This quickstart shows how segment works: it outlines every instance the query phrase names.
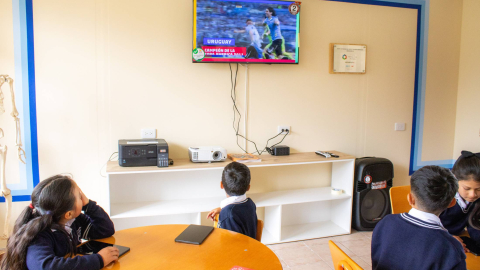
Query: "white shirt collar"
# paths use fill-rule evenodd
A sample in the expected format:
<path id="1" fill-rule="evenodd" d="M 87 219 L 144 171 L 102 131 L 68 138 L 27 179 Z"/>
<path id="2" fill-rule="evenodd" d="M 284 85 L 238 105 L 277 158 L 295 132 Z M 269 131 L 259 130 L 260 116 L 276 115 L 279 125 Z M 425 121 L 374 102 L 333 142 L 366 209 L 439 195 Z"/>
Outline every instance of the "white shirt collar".
<path id="1" fill-rule="evenodd" d="M 228 205 L 238 203 L 245 201 L 247 200 L 246 194 L 242 194 L 244 195 L 236 196 L 231 196 L 221 201 L 220 206 L 221 204 L 221 208 L 223 208 L 227 206 Z"/>
<path id="2" fill-rule="evenodd" d="M 439 225 L 440 227 L 444 228 L 439 217 L 437 215 L 430 213 L 418 210 L 419 209 L 412 208 L 409 212 L 408 214 L 413 217 L 428 223 L 433 224 Z"/>
<path id="3" fill-rule="evenodd" d="M 71 234 L 72 229 L 71 227 L 74 221 L 75 221 L 75 217 L 74 219 L 72 219 L 66 222 L 65 225 L 65 231 L 71 235 L 72 233 Z M 52 232 L 54 232 L 57 230 L 55 229 L 51 229 Z"/>
<path id="4" fill-rule="evenodd" d="M 464 213 L 466 213 L 470 204 L 470 202 L 466 201 L 462 198 L 458 192 L 457 192 L 455 196 L 456 201 L 457 203 L 460 207 Z"/>

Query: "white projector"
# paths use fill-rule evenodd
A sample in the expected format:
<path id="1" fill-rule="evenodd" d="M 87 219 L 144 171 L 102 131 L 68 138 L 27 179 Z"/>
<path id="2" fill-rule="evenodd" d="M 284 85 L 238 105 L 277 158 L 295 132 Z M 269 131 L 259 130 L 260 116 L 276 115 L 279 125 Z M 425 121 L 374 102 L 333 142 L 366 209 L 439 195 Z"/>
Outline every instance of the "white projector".
<path id="1" fill-rule="evenodd" d="M 221 147 L 215 146 L 202 146 L 200 147 L 189 147 L 189 156 L 191 161 L 194 162 L 213 162 L 222 161 L 226 160 L 227 157 L 227 153 L 225 149 Z"/>

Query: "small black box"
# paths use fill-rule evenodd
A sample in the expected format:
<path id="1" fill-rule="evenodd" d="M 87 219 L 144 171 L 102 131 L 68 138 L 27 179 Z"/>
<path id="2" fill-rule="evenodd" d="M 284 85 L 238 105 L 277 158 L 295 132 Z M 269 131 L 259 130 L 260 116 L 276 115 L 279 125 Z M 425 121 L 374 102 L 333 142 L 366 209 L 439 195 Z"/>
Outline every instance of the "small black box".
<path id="1" fill-rule="evenodd" d="M 289 155 L 290 153 L 290 148 L 288 146 L 282 145 L 276 145 L 278 146 L 274 146 L 270 149 L 272 149 L 272 155 L 276 156 L 280 156 Z"/>

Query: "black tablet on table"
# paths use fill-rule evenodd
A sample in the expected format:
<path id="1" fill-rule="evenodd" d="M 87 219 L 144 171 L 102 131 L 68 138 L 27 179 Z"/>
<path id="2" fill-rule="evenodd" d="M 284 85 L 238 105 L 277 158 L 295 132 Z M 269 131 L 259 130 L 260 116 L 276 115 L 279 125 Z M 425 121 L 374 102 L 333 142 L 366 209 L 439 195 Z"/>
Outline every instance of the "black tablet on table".
<path id="1" fill-rule="evenodd" d="M 192 244 L 200 245 L 208 236 L 213 230 L 214 229 L 212 226 L 190 225 L 175 239 L 175 242 L 187 243 Z"/>
<path id="2" fill-rule="evenodd" d="M 131 248 L 122 246 L 106 243 L 93 240 L 91 240 L 77 247 L 77 253 L 86 255 L 91 254 L 95 254 L 97 253 L 104 248 L 112 246 L 118 248 L 119 252 L 119 257 L 131 250 L 129 249 Z"/>

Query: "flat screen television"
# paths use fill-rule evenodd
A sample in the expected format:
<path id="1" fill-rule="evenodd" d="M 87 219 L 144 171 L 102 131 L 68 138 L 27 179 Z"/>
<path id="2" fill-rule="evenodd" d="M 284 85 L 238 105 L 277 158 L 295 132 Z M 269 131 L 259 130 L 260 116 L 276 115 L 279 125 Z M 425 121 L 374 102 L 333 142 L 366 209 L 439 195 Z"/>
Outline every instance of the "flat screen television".
<path id="1" fill-rule="evenodd" d="M 300 10 L 298 5 L 291 1 L 245 0 L 241 1 L 223 0 L 194 0 L 193 21 L 193 39 L 192 62 L 197 63 L 253 63 L 284 64 L 298 64 L 299 54 L 299 42 Z"/>

